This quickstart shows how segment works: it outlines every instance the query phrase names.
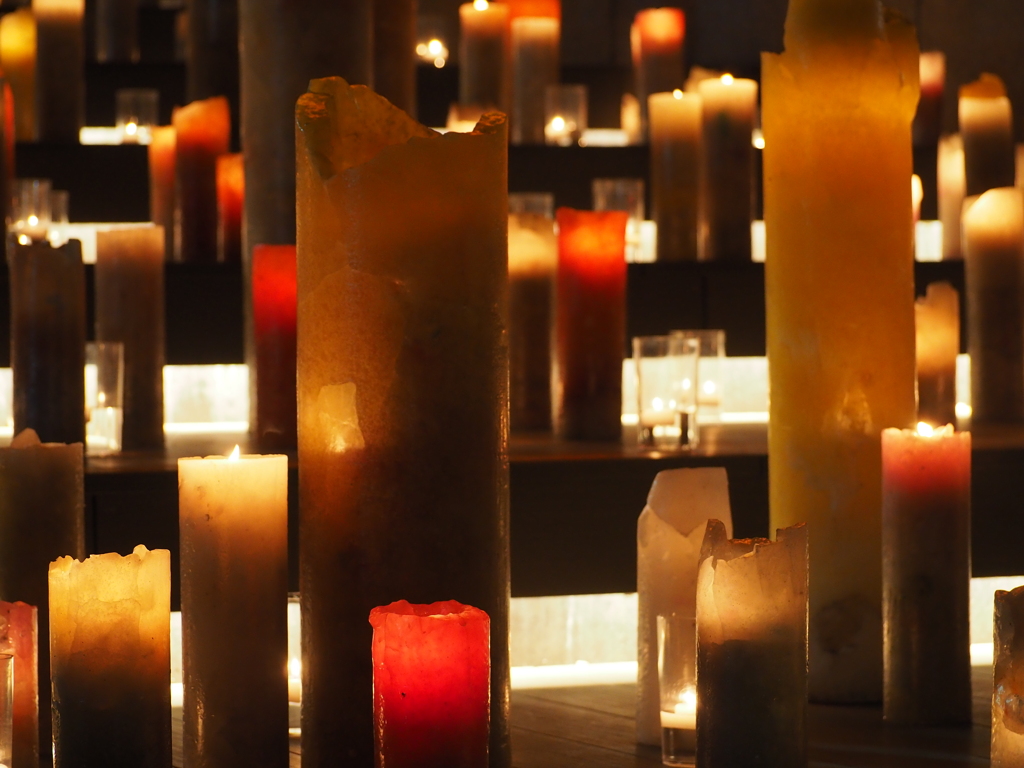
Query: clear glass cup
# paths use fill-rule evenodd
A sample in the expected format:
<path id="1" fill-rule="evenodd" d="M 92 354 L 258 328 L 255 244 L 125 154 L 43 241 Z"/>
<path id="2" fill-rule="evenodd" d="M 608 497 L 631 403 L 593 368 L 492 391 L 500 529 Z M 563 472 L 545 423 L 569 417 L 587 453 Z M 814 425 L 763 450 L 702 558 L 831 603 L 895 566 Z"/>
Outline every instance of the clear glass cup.
<path id="1" fill-rule="evenodd" d="M 633 342 L 633 354 L 636 376 L 638 427 L 638 441 L 641 446 L 659 450 L 690 449 L 697 445 L 698 435 L 695 423 L 699 344 L 695 338 L 674 334 L 666 336 L 634 337 Z"/>
<path id="2" fill-rule="evenodd" d="M 645 218 L 645 187 L 643 179 L 625 178 L 597 178 L 592 181 L 593 207 L 595 211 L 626 211 L 630 216 L 627 224 L 626 245 L 626 261 L 632 263 L 640 261 L 639 253 L 641 242 L 641 225 Z"/>
<path id="3" fill-rule="evenodd" d="M 11 215 L 11 231 L 19 243 L 27 245 L 33 241 L 46 241 L 51 222 L 52 186 L 49 179 L 15 179 L 13 186 L 13 195 Z"/>
<path id="4" fill-rule="evenodd" d="M 552 220 L 554 216 L 554 197 L 552 193 L 544 192 L 528 192 L 526 193 L 512 193 L 508 194 L 509 214 L 533 214 L 542 216 Z"/>
<path id="5" fill-rule="evenodd" d="M 696 622 L 694 615 L 671 614 L 658 616 L 658 658 L 659 688 L 662 734 L 662 763 L 671 766 L 691 766 L 695 765 L 696 745 L 697 691 L 696 684 Z"/>
<path id="6" fill-rule="evenodd" d="M 130 143 L 149 144 L 152 127 L 158 124 L 159 114 L 159 90 L 147 88 L 123 88 L 115 91 L 116 111 L 116 126 L 120 133 L 122 143 Z"/>
<path id="7" fill-rule="evenodd" d="M 578 143 L 587 127 L 588 116 L 587 109 L 587 89 L 585 85 L 569 85 L 557 84 L 547 86 L 545 93 L 545 143 L 549 145 L 570 146 Z"/>
<path id="8" fill-rule="evenodd" d="M 698 368 L 697 403 L 697 420 L 699 424 L 721 423 L 722 388 L 722 374 L 723 362 L 726 355 L 726 335 L 724 329 L 705 330 L 673 331 L 673 335 L 678 334 L 685 338 L 693 338 L 698 341 L 700 348 L 700 356 Z"/>
<path id="9" fill-rule="evenodd" d="M 68 239 L 66 229 L 69 222 L 69 192 L 62 190 L 51 190 L 51 222 L 48 237 L 51 246 L 58 247 L 66 243 Z"/>
<path id="10" fill-rule="evenodd" d="M 88 455 L 107 455 L 120 452 L 122 443 L 123 406 L 124 350 L 122 342 L 93 342 L 86 345 L 85 387 L 86 397 L 86 450 Z"/>

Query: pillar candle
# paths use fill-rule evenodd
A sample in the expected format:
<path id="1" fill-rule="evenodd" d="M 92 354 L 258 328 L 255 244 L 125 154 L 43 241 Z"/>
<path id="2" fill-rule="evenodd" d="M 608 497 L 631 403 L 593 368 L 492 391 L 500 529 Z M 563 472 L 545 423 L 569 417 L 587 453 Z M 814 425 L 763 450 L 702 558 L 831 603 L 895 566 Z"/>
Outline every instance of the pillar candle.
<path id="1" fill-rule="evenodd" d="M 697 567 L 707 519 L 722 520 L 729 536 L 732 529 L 726 470 L 719 467 L 667 470 L 657 473 L 637 525 L 637 585 L 639 609 L 636 733 L 638 742 L 660 747 L 662 732 L 659 692 L 657 616 L 679 615 L 695 619 Z M 691 659 L 696 660 L 696 637 L 692 640 Z"/>
<path id="2" fill-rule="evenodd" d="M 722 521 L 710 520 L 702 546 L 697 583 L 697 765 L 754 765 L 787 768 L 806 765 L 808 530 L 801 524 L 778 531 L 776 542 L 765 539 L 730 540 Z"/>
<path id="3" fill-rule="evenodd" d="M 34 141 L 37 135 L 35 94 L 37 37 L 35 20 L 31 8 L 22 8 L 0 17 L 0 67 L 11 86 L 15 104 L 16 137 L 18 141 L 29 142 Z"/>
<path id="4" fill-rule="evenodd" d="M 222 263 L 236 263 L 241 261 L 241 243 L 242 213 L 244 206 L 245 185 L 243 157 L 242 153 L 232 153 L 219 156 L 216 161 L 217 212 L 218 224 L 217 235 L 218 261 Z"/>
<path id="5" fill-rule="evenodd" d="M 13 371 L 14 427 L 16 432 L 32 427 L 45 442 L 84 442 L 85 421 L 84 406 L 84 363 L 86 331 L 85 273 L 79 241 L 73 240 L 55 249 L 45 242 L 12 245 L 8 251 L 11 286 L 11 363 Z"/>
<path id="6" fill-rule="evenodd" d="M 94 555 L 80 562 L 69 556 L 59 558 L 49 566 L 50 657 L 52 666 L 53 720 L 53 751 L 55 768 L 89 765 L 130 765 L 139 768 L 169 768 L 171 764 L 170 649 L 170 552 L 139 545 L 125 558 L 115 553 Z"/>
<path id="7" fill-rule="evenodd" d="M 165 237 L 165 259 L 174 259 L 175 205 L 176 132 L 173 126 L 160 126 L 151 128 L 151 139 L 148 149 L 149 181 L 151 221 L 163 228 Z"/>
<path id="8" fill-rule="evenodd" d="M 296 246 L 278 246 L 256 245 L 252 255 L 252 293 L 255 347 L 255 375 L 254 422 L 256 440 L 261 447 L 278 450 L 296 448 L 297 435 L 296 428 Z"/>
<path id="9" fill-rule="evenodd" d="M 139 60 L 138 24 L 139 10 L 138 0 L 97 0 L 94 11 L 95 51 L 96 61 L 103 62 L 133 63 Z"/>
<path id="10" fill-rule="evenodd" d="M 554 312 L 553 300 L 554 282 L 557 266 L 557 239 L 552 218 L 536 213 L 518 213 L 509 215 L 509 244 L 508 249 L 509 297 L 510 419 L 512 431 L 542 431 L 551 429 L 551 336 Z"/>
<path id="11" fill-rule="evenodd" d="M 372 626 L 373 706 L 375 745 L 378 764 L 396 768 L 419 768 L 423 766 L 445 766 L 449 768 L 487 768 L 488 758 L 490 691 L 490 624 L 488 615 L 482 610 L 453 601 L 414 606 L 403 600 L 371 610 L 368 618 Z"/>
<path id="12" fill-rule="evenodd" d="M 997 590 L 994 595 L 994 654 L 991 739 L 990 754 L 992 768 L 1020 768 L 1024 763 L 1024 735 L 1020 727 L 1020 701 L 1024 693 L 1024 586 L 1009 591 Z"/>
<path id="13" fill-rule="evenodd" d="M 402 598 L 420 602 L 449 598 L 480 607 L 491 617 L 491 766 L 510 765 L 507 712 L 509 684 L 508 648 L 507 279 L 507 135 L 504 117 L 486 114 L 475 132 L 441 136 L 420 125 L 368 89 L 333 78 L 314 81 L 297 106 L 298 348 L 301 592 L 303 620 L 302 758 L 313 766 L 334 766 L 340 758 L 367 765 L 372 755 L 369 609 Z"/>
<path id="14" fill-rule="evenodd" d="M 700 96 L 677 90 L 671 93 L 658 93 L 649 97 L 649 127 L 653 217 L 657 225 L 657 260 L 662 261 L 696 260 L 698 256 L 698 230 L 700 195 L 699 177 L 701 160 L 702 104 Z"/>
<path id="15" fill-rule="evenodd" d="M 941 282 L 928 285 L 926 296 L 917 299 L 915 306 L 916 349 L 918 392 L 918 418 L 935 426 L 956 422 L 956 358 L 960 348 L 960 325 L 959 294 L 948 282 Z"/>
<path id="16" fill-rule="evenodd" d="M 939 140 L 938 151 L 937 184 L 939 217 L 942 224 L 943 241 L 942 252 L 944 260 L 962 259 L 961 232 L 960 224 L 966 187 L 964 152 L 963 143 L 960 133 L 943 137 Z"/>
<path id="17" fill-rule="evenodd" d="M 240 3 L 235 0 L 185 0 L 184 26 L 187 42 L 185 49 L 185 96 L 189 102 L 220 96 L 225 97 L 231 105 L 231 115 L 237 119 L 239 92 L 239 68 L 240 56 L 238 15 Z"/>
<path id="18" fill-rule="evenodd" d="M 13 733 L 12 752 L 12 768 L 37 768 L 40 764 L 39 741 L 39 721 L 38 632 L 37 607 L 21 602 L 0 602 L 0 646 L 14 657 Z"/>
<path id="19" fill-rule="evenodd" d="M 50 721 L 50 671 L 48 646 L 48 596 L 46 576 L 48 565 L 54 559 L 66 554 L 84 558 L 84 458 L 82 445 L 41 444 L 32 429 L 15 436 L 9 448 L 0 448 L 0 600 L 12 603 L 20 600 L 38 607 L 38 674 L 36 687 L 39 705 L 38 744 L 45 746 L 39 754 L 43 765 L 49 765 Z"/>
<path id="20" fill-rule="evenodd" d="M 510 20 L 514 20 L 521 17 L 541 17 L 561 20 L 561 0 L 504 0 L 509 7 Z"/>
<path id="21" fill-rule="evenodd" d="M 557 435 L 570 440 L 619 440 L 621 433 L 621 401 L 622 363 L 626 341 L 625 304 L 626 265 L 625 260 L 625 234 L 629 213 L 621 211 L 591 212 L 560 208 L 556 215 L 559 231 L 555 310 L 555 369 L 552 379 L 554 421 Z"/>
<path id="22" fill-rule="evenodd" d="M 882 434 L 883 486 L 883 523 L 882 534 L 885 684 L 884 691 L 884 716 L 887 721 L 901 724 L 942 726 L 971 724 L 971 686 L 969 585 L 970 581 L 971 433 L 955 433 L 952 424 L 936 430 L 922 423 L 917 430 L 885 429 Z"/>
<path id="23" fill-rule="evenodd" d="M 511 21 L 512 72 L 512 141 L 516 144 L 545 144 L 545 95 L 547 87 L 559 83 L 559 70 L 560 22 L 557 18 L 524 16 Z"/>
<path id="24" fill-rule="evenodd" d="M 685 31 L 685 17 L 682 9 L 666 8 L 647 8 L 636 14 L 630 32 L 631 49 L 634 71 L 634 85 L 641 108 L 641 122 L 646 132 L 649 106 L 648 97 L 657 93 L 668 92 L 682 88 L 685 81 L 683 50 Z"/>
<path id="25" fill-rule="evenodd" d="M 933 147 L 939 142 L 942 124 L 942 106 L 946 80 L 946 58 L 944 53 L 940 51 L 921 52 L 919 58 L 920 98 L 912 129 L 914 146 Z"/>
<path id="26" fill-rule="evenodd" d="M 375 0 L 373 7 L 374 38 L 373 43 L 373 90 L 410 115 L 416 114 L 416 66 L 417 0 Z"/>
<path id="27" fill-rule="evenodd" d="M 161 448 L 164 444 L 163 373 L 165 355 L 164 230 L 159 226 L 104 230 L 96 233 L 97 259 L 95 269 L 95 339 L 102 342 L 121 342 L 124 346 L 124 367 L 122 448 L 129 451 Z"/>
<path id="28" fill-rule="evenodd" d="M 961 87 L 959 95 L 959 121 L 964 150 L 966 179 L 966 196 L 978 196 L 989 189 L 1014 186 L 1015 177 L 1015 154 L 1012 123 L 1012 109 L 1002 81 L 997 76 L 985 73 L 977 81 Z"/>
<path id="29" fill-rule="evenodd" d="M 968 350 L 971 362 L 972 424 L 1024 422 L 1024 280 L 1024 199 L 1019 189 L 990 189 L 965 210 L 963 221 L 967 307 Z"/>
<path id="30" fill-rule="evenodd" d="M 702 129 L 700 177 L 701 187 L 701 220 L 700 255 L 702 260 L 750 261 L 751 257 L 751 228 L 753 199 L 754 151 L 752 140 L 757 104 L 758 85 L 754 80 L 736 79 L 727 74 L 721 77 L 704 80 L 697 88 L 702 100 Z"/>
<path id="31" fill-rule="evenodd" d="M 884 16 L 877 0 L 854 0 L 839 8 L 829 0 L 790 3 L 784 53 L 763 55 L 762 100 L 765 180 L 767 349 L 771 392 L 769 450 L 770 517 L 773 529 L 806 521 L 810 538 L 810 692 L 812 700 L 837 702 L 880 701 L 882 693 L 881 568 L 880 556 L 881 496 L 880 429 L 910 426 L 915 422 L 915 354 L 912 216 L 908 182 L 912 173 L 911 124 L 917 102 L 918 52 L 912 28 L 896 15 Z"/>
<path id="32" fill-rule="evenodd" d="M 215 261 L 217 257 L 217 203 L 216 158 L 228 151 L 230 135 L 230 118 L 227 98 L 213 97 L 174 110 L 172 123 L 176 132 L 175 162 L 176 180 L 175 242 L 177 249 L 175 261 Z"/>
<path id="33" fill-rule="evenodd" d="M 178 461 L 183 674 L 184 690 L 183 754 L 185 764 L 197 766 L 288 766 L 287 609 L 288 573 L 287 554 L 288 460 L 286 456 L 239 456 L 237 450 L 229 457 L 186 458 Z"/>
<path id="34" fill-rule="evenodd" d="M 37 50 L 35 83 L 36 91 L 36 114 L 39 140 L 47 142 L 77 143 L 85 115 L 85 65 L 83 21 L 85 0 L 32 0 L 32 10 L 36 23 Z"/>
<path id="35" fill-rule="evenodd" d="M 508 53 L 509 7 L 504 3 L 476 0 L 460 5 L 459 100 L 462 105 L 507 109 L 509 76 L 507 70 Z"/>

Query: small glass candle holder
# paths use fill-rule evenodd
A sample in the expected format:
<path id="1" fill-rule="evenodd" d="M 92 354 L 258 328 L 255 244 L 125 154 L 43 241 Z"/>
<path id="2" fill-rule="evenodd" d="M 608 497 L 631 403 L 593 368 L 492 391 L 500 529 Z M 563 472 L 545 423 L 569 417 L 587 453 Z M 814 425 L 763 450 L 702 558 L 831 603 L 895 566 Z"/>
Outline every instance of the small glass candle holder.
<path id="1" fill-rule="evenodd" d="M 25 245 L 46 240 L 51 223 L 52 188 L 50 179 L 15 179 L 12 206 L 11 231 L 18 243 Z"/>
<path id="2" fill-rule="evenodd" d="M 629 213 L 630 217 L 627 224 L 626 241 L 626 261 L 631 263 L 640 261 L 641 225 L 645 218 L 645 187 L 643 179 L 621 178 L 599 178 L 592 181 L 593 206 L 595 211 L 619 210 Z"/>
<path id="3" fill-rule="evenodd" d="M 700 348 L 700 357 L 698 365 L 697 392 L 697 420 L 700 424 L 719 423 L 721 419 L 722 389 L 722 369 L 726 351 L 726 335 L 724 330 L 704 330 L 672 331 L 682 337 L 696 339 Z"/>
<path id="4" fill-rule="evenodd" d="M 658 450 L 687 449 L 696 447 L 698 436 L 695 423 L 697 381 L 699 357 L 699 342 L 694 338 L 678 334 L 666 336 L 637 337 L 633 339 L 633 354 L 636 371 L 636 388 L 638 399 L 638 441 L 641 446 Z"/>
<path id="5" fill-rule="evenodd" d="M 85 391 L 86 395 L 86 450 L 89 455 L 107 455 L 120 452 L 122 443 L 124 356 L 124 345 L 120 342 L 94 342 L 86 345 Z"/>
<path id="6" fill-rule="evenodd" d="M 662 732 L 662 761 L 665 766 L 695 766 L 697 697 L 696 678 L 696 621 L 693 615 L 670 614 L 658 616 L 658 660 L 660 713 Z"/>
<path id="7" fill-rule="evenodd" d="M 528 192 L 526 193 L 512 193 L 508 194 L 509 213 L 514 215 L 527 214 L 542 216 L 549 219 L 554 219 L 554 197 L 552 193 L 544 192 Z"/>
<path id="8" fill-rule="evenodd" d="M 116 106 L 116 126 L 121 135 L 122 143 L 149 144 L 151 137 L 151 128 L 158 124 L 159 110 L 159 93 L 156 89 L 140 88 L 117 89 L 115 94 Z"/>
<path id="9" fill-rule="evenodd" d="M 0 656 L 0 766 L 12 766 L 13 742 L 14 677 L 14 655 L 9 652 L 2 652 Z"/>
<path id="10" fill-rule="evenodd" d="M 69 206 L 69 192 L 62 190 L 52 190 L 51 195 L 51 222 L 48 237 L 51 246 L 59 247 L 68 241 L 67 226 L 69 222 L 68 210 Z"/>
<path id="11" fill-rule="evenodd" d="M 587 128 L 587 89 L 585 85 L 565 85 L 560 84 L 547 86 L 545 93 L 545 143 L 549 145 L 568 146 L 577 144 Z"/>

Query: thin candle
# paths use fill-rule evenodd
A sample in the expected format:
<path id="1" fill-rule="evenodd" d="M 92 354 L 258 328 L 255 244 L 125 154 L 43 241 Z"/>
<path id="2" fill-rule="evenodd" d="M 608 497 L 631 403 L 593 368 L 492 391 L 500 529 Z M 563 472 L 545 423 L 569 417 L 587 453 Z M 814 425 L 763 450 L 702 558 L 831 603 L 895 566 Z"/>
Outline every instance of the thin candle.
<path id="1" fill-rule="evenodd" d="M 1015 154 L 1012 121 L 1012 108 L 1002 80 L 994 75 L 985 73 L 976 81 L 961 87 L 959 95 L 959 121 L 964 150 L 966 177 L 966 196 L 977 196 L 990 189 L 1015 186 Z"/>
<path id="2" fill-rule="evenodd" d="M 915 304 L 916 350 L 918 390 L 918 418 L 934 425 L 956 422 L 956 358 L 960 348 L 960 325 L 959 294 L 948 282 L 930 284 L 924 297 L 918 299 Z"/>
<path id="3" fill-rule="evenodd" d="M 700 214 L 700 183 L 702 120 L 702 100 L 698 94 L 689 94 L 677 89 L 671 93 L 659 93 L 651 95 L 648 104 L 653 217 L 657 224 L 657 260 L 662 261 L 695 261 L 698 257 L 698 226 Z"/>
<path id="4" fill-rule="evenodd" d="M 165 239 L 165 260 L 174 259 L 175 251 L 175 206 L 176 132 L 173 126 L 161 126 L 151 128 L 151 139 L 148 149 L 150 204 L 151 219 L 154 224 L 163 227 Z"/>
<path id="5" fill-rule="evenodd" d="M 36 90 L 36 112 L 39 140 L 66 143 L 77 143 L 85 115 L 85 41 L 83 27 L 85 0 L 33 0 L 32 9 L 35 18 L 37 51 L 35 84 Z"/>
<path id="6" fill-rule="evenodd" d="M 460 28 L 460 52 L 459 103 L 465 106 L 506 109 L 508 101 L 509 79 L 508 67 L 509 31 L 509 7 L 505 3 L 476 0 L 462 4 L 459 8 Z"/>
<path id="7" fill-rule="evenodd" d="M 216 158 L 228 151 L 230 135 L 230 116 L 227 98 L 215 97 L 175 109 L 172 120 L 176 133 L 176 233 L 177 261 L 215 261 L 217 257 L 217 207 Z"/>
<path id="8" fill-rule="evenodd" d="M 251 270 L 256 379 L 254 411 L 254 429 L 257 442 L 264 448 L 282 450 L 295 447 L 297 438 L 296 425 L 296 250 L 294 245 L 256 245 L 253 249 Z"/>
<path id="9" fill-rule="evenodd" d="M 646 132 L 648 112 L 648 99 L 652 94 L 666 92 L 683 87 L 685 79 L 683 55 L 683 46 L 686 27 L 684 12 L 677 8 L 648 8 L 636 14 L 630 32 L 631 51 L 634 70 L 634 88 L 641 107 L 641 122 Z"/>
<path id="10" fill-rule="evenodd" d="M 242 153 L 232 153 L 219 156 L 216 161 L 218 228 L 217 234 L 218 246 L 218 261 L 222 263 L 229 262 L 240 262 L 242 255 L 242 213 L 244 205 L 245 181 L 243 158 Z"/>

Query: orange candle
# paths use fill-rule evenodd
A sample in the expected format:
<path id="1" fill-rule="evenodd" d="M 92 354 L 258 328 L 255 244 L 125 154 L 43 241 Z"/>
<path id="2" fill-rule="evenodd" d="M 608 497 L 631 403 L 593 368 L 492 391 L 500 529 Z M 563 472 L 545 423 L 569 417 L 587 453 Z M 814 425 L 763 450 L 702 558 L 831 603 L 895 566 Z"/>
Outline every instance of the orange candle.
<path id="1" fill-rule="evenodd" d="M 241 153 L 224 154 L 217 158 L 216 165 L 217 198 L 218 208 L 218 262 L 241 262 L 241 235 L 242 213 L 244 202 L 244 186 L 245 182 L 243 157 Z"/>
<path id="2" fill-rule="evenodd" d="M 635 17 L 631 30 L 631 46 L 634 72 L 636 95 L 639 100 L 642 113 L 641 117 L 645 132 L 647 121 L 648 98 L 651 94 L 670 91 L 683 88 L 685 80 L 683 56 L 683 47 L 685 32 L 685 17 L 683 11 L 677 8 L 651 8 L 639 12 Z"/>
<path id="3" fill-rule="evenodd" d="M 14 657 L 13 739 L 12 768 L 36 768 L 39 764 L 39 712 L 37 607 L 21 602 L 0 602 L 0 646 Z"/>
<path id="4" fill-rule="evenodd" d="M 509 8 L 509 17 L 512 21 L 520 17 L 551 18 L 561 19 L 561 0 L 505 0 Z"/>
<path id="5" fill-rule="evenodd" d="M 164 228 L 165 242 L 165 259 L 170 260 L 174 258 L 175 208 L 176 131 L 172 125 L 151 128 L 151 141 L 148 147 L 151 221 Z"/>
<path id="6" fill-rule="evenodd" d="M 185 107 L 175 109 L 172 121 L 177 134 L 176 151 L 176 261 L 215 261 L 217 257 L 217 204 L 216 157 L 228 152 L 230 136 L 230 113 L 227 99 L 223 96 L 193 102 Z"/>
<path id="7" fill-rule="evenodd" d="M 256 391 L 254 415 L 255 436 L 261 448 L 279 450 L 296 447 L 296 325 L 297 303 L 296 247 L 292 245 L 255 245 L 252 257 L 252 298 L 255 339 Z"/>

